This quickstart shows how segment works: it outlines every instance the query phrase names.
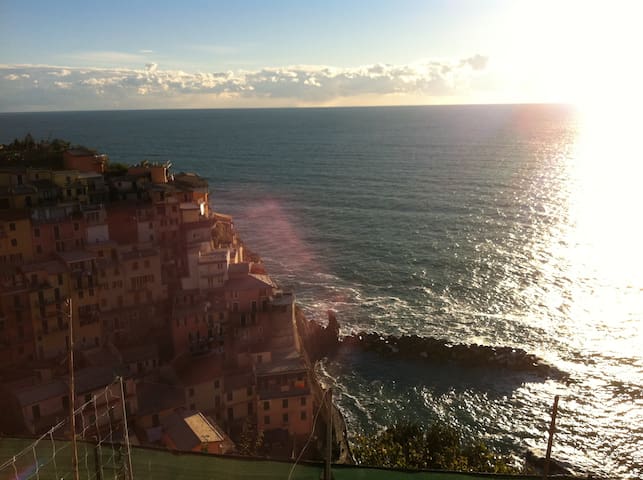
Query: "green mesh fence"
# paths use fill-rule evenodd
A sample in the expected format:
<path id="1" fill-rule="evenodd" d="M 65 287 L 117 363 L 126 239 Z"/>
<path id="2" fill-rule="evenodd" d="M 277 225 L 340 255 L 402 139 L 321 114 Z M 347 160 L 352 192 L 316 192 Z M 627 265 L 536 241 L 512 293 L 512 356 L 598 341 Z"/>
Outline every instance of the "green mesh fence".
<path id="1" fill-rule="evenodd" d="M 246 479 L 288 479 L 292 469 L 291 479 L 304 480 L 318 480 L 323 477 L 323 464 L 299 463 L 293 470 L 291 462 L 286 462 L 192 453 L 180 453 L 132 446 L 132 465 L 135 480 L 167 480 Z M 70 443 L 45 437 L 32 449 L 34 439 L 0 438 L 0 480 L 59 479 L 72 479 Z M 541 477 L 443 472 L 413 472 L 340 465 L 334 465 L 332 471 L 334 480 L 482 480 L 535 479 Z M 103 445 L 99 448 L 90 443 L 78 442 L 79 471 L 81 480 L 116 480 L 126 478 L 126 460 L 124 447 L 117 445 Z"/>

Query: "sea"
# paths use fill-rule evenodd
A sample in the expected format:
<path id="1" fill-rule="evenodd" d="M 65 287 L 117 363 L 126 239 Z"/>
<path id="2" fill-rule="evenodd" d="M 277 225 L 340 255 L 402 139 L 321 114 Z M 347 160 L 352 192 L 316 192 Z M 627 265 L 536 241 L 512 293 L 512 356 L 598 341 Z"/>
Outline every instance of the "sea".
<path id="1" fill-rule="evenodd" d="M 554 396 L 561 396 L 551 456 L 572 466 L 577 473 L 622 478 L 643 477 L 643 255 L 640 133 L 623 117 L 608 116 L 559 105 L 502 105 L 294 109 L 119 111 L 0 114 L 0 144 L 31 133 L 36 139 L 62 138 L 107 153 L 112 162 L 171 161 L 173 172 L 193 171 L 209 180 L 212 209 L 233 215 L 236 227 L 249 248 L 261 255 L 274 279 L 294 295 L 309 318 L 325 324 L 328 310 L 335 310 L 343 335 L 359 331 L 430 336 L 450 342 L 519 347 L 571 374 L 568 383 L 504 371 L 385 360 L 373 354 L 346 351 L 320 364 L 318 371 L 324 385 L 332 387 L 350 434 L 376 432 L 396 422 L 444 420 L 504 451 L 519 455 L 526 449 L 545 452 Z"/>

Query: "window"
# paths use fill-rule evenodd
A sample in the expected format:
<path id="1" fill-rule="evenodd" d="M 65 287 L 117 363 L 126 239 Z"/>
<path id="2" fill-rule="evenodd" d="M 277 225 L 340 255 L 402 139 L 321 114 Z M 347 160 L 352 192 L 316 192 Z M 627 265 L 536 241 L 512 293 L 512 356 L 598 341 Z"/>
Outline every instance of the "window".
<path id="1" fill-rule="evenodd" d="M 17 240 L 15 239 L 11 239 L 11 245 L 15 247 L 17 246 Z"/>
<path id="2" fill-rule="evenodd" d="M 306 397 L 302 397 L 301 396 L 300 401 L 301 406 L 305 406 L 307 402 L 305 401 L 307 401 Z"/>
<path id="3" fill-rule="evenodd" d="M 14 223 L 10 223 L 9 225 L 10 231 L 16 231 L 16 224 Z"/>
<path id="4" fill-rule="evenodd" d="M 33 406 L 32 407 L 32 413 L 34 420 L 36 420 L 40 419 L 40 408 L 38 404 Z"/>
<path id="5" fill-rule="evenodd" d="M 266 415 L 268 416 L 264 416 L 264 424 L 266 425 L 270 425 L 270 416 Z"/>
<path id="6" fill-rule="evenodd" d="M 282 419 L 283 423 L 287 424 L 289 420 L 288 413 L 284 413 L 282 416 Z"/>
<path id="7" fill-rule="evenodd" d="M 219 389 L 220 385 L 220 381 L 218 379 L 214 381 L 214 387 L 215 389 Z"/>
<path id="8" fill-rule="evenodd" d="M 35 228 L 34 231 L 34 236 L 36 237 L 40 237 L 40 230 L 39 228 Z"/>
<path id="9" fill-rule="evenodd" d="M 227 399 L 228 401 L 232 401 L 233 397 L 233 393 L 232 392 L 228 392 L 227 395 Z"/>
<path id="10" fill-rule="evenodd" d="M 155 427 L 159 426 L 160 422 L 159 423 L 159 418 L 158 414 L 154 414 L 153 413 L 152 418 L 153 427 Z"/>
<path id="11" fill-rule="evenodd" d="M 270 402 L 268 401 L 264 401 L 263 404 L 263 409 L 265 410 L 269 410 L 270 408 Z"/>
<path id="12" fill-rule="evenodd" d="M 234 412 L 232 408 L 228 408 L 227 413 L 228 418 L 230 421 L 234 419 Z"/>
<path id="13" fill-rule="evenodd" d="M 253 404 L 252 402 L 248 402 L 247 405 L 247 412 L 248 416 L 254 415 L 253 414 Z"/>
<path id="14" fill-rule="evenodd" d="M 288 399 L 283 399 L 282 402 L 282 407 L 284 408 L 288 408 Z"/>
<path id="15" fill-rule="evenodd" d="M 195 405 L 196 404 L 190 404 L 189 408 L 191 409 L 189 410 L 196 410 Z"/>
<path id="16" fill-rule="evenodd" d="M 78 231 L 79 229 L 79 225 L 78 223 L 74 223 L 74 231 Z"/>
<path id="17" fill-rule="evenodd" d="M 247 396 L 251 396 L 253 392 L 253 390 L 252 386 L 248 386 L 250 387 L 247 387 Z"/>
<path id="18" fill-rule="evenodd" d="M 301 411 L 300 414 L 300 419 L 302 420 L 306 420 L 307 418 L 307 412 L 305 411 Z"/>

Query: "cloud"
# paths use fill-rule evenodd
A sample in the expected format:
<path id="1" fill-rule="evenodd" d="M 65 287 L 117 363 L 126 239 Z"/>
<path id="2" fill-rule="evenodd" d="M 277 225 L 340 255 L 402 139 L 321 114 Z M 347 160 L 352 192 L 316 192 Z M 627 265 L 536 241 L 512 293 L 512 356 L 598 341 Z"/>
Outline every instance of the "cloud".
<path id="1" fill-rule="evenodd" d="M 5 75 L 3 78 L 10 81 L 15 81 L 23 79 L 27 79 L 30 78 L 30 75 L 25 73 L 21 74 L 12 74 Z"/>
<path id="2" fill-rule="evenodd" d="M 63 69 L 59 70 L 53 70 L 47 73 L 50 75 L 58 77 L 65 77 L 71 75 L 71 70 L 67 69 Z"/>
<path id="3" fill-rule="evenodd" d="M 475 70 L 483 70 L 486 68 L 488 61 L 488 57 L 481 55 L 477 54 L 461 61 L 461 66 L 468 65 Z"/>
<path id="4" fill-rule="evenodd" d="M 451 61 L 427 61 L 404 65 L 376 64 L 347 68 L 318 65 L 303 65 L 223 72 L 186 72 L 178 70 L 164 70 L 155 63 L 141 63 L 142 68 L 81 68 L 35 65 L 0 65 L 0 90 L 5 93 L 0 99 L 0 111 L 30 110 L 36 107 L 30 104 L 29 92 L 38 87 L 39 109 L 46 100 L 49 109 L 160 108 L 170 105 L 180 107 L 215 107 L 224 102 L 228 107 L 235 98 L 242 105 L 317 105 L 334 104 L 340 101 L 350 104 L 351 98 L 372 97 L 394 97 L 399 99 L 420 97 L 427 98 L 450 97 L 467 94 L 473 80 L 485 71 L 488 59 L 480 54 L 468 58 Z"/>

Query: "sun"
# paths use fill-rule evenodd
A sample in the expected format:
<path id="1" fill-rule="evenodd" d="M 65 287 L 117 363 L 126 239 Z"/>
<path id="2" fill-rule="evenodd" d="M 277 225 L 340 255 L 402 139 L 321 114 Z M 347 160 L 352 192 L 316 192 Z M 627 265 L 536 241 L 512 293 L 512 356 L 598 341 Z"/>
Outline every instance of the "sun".
<path id="1" fill-rule="evenodd" d="M 643 16 L 643 2 L 629 1 L 600 2 L 594 1 L 554 1 L 543 0 L 538 2 L 515 2 L 502 14 L 502 25 L 495 34 L 502 68 L 513 97 L 518 97 L 529 102 L 556 102 L 573 104 L 586 111 L 609 111 L 610 107 L 634 104 L 641 105 L 641 85 L 643 81 L 643 67 L 640 61 L 640 47 L 643 43 L 643 30 L 640 26 L 640 20 Z"/>

